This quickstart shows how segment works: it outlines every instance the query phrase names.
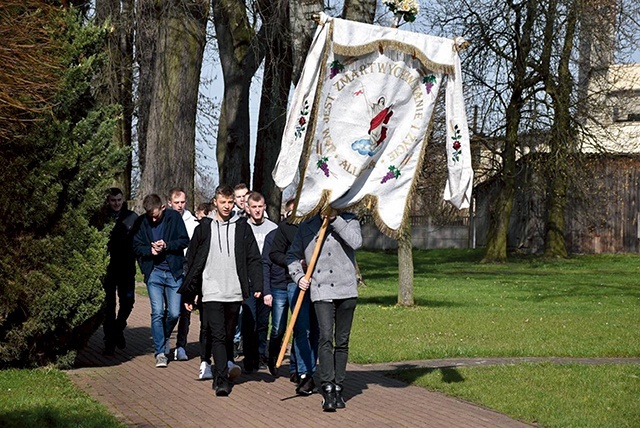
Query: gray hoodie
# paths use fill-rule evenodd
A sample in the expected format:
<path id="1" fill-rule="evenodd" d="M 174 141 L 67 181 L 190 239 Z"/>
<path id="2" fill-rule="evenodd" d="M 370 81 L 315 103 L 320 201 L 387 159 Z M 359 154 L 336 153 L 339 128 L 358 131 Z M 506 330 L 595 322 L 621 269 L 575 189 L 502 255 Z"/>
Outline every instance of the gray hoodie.
<path id="1" fill-rule="evenodd" d="M 211 238 L 209 252 L 202 277 L 202 301 L 235 302 L 243 300 L 242 290 L 236 267 L 235 248 L 235 227 L 239 217 L 232 212 L 232 215 L 225 223 L 215 218 L 211 223 Z"/>

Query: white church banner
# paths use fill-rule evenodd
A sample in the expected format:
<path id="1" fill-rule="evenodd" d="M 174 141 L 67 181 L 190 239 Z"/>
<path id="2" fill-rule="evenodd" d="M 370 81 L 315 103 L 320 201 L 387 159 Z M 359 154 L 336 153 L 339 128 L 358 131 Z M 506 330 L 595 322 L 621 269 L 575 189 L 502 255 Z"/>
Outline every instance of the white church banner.
<path id="1" fill-rule="evenodd" d="M 437 95 L 441 85 L 446 81 L 446 108 L 448 177 L 443 197 L 459 208 L 469 207 L 473 176 L 470 155 L 468 130 L 463 98 L 458 44 L 454 40 L 429 36 L 395 29 L 330 18 L 323 14 L 290 107 L 280 155 L 273 174 L 276 184 L 282 189 L 298 181 L 296 217 L 308 218 L 329 205 L 339 210 L 355 209 L 359 205 L 366 205 L 372 212 L 380 229 L 391 236 L 397 236 L 408 211 L 408 201 L 418 170 L 421 166 Z"/>

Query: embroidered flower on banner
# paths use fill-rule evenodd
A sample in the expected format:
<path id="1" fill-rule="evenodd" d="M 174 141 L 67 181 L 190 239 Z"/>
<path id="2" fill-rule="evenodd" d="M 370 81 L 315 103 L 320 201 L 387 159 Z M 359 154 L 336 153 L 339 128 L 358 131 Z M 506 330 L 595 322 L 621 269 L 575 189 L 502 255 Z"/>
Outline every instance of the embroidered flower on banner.
<path id="1" fill-rule="evenodd" d="M 328 158 L 326 157 L 321 157 L 319 161 L 317 163 L 317 167 L 322 170 L 325 176 L 329 178 L 330 173 L 328 165 Z"/>
<path id="2" fill-rule="evenodd" d="M 334 60 L 330 65 L 330 79 L 331 79 L 344 70 L 344 65 L 338 60 Z"/>
<path id="3" fill-rule="evenodd" d="M 387 6 L 391 12 L 397 15 L 401 15 L 405 21 L 410 22 L 415 21 L 416 17 L 419 12 L 419 4 L 417 0 L 383 0 L 383 4 Z"/>
<path id="4" fill-rule="evenodd" d="M 300 138 L 305 131 L 306 130 L 306 126 L 308 122 L 307 117 L 310 113 L 308 100 L 305 100 L 302 108 L 300 112 L 300 116 L 298 120 L 298 123 L 295 128 L 295 135 L 296 139 Z"/>
<path id="5" fill-rule="evenodd" d="M 435 84 L 436 83 L 436 79 L 435 75 L 431 74 L 432 75 L 424 76 L 423 79 L 423 83 L 425 83 L 427 93 L 430 94 L 432 88 Z"/>
<path id="6" fill-rule="evenodd" d="M 461 142 L 460 141 L 462 137 L 460 129 L 458 125 L 454 125 L 454 134 L 452 137 L 453 141 L 452 146 L 453 147 L 452 160 L 455 162 L 459 162 L 461 154 L 462 154 L 461 146 Z"/>
<path id="7" fill-rule="evenodd" d="M 392 165 L 387 169 L 389 170 L 386 174 L 381 180 L 381 184 L 383 184 L 390 180 L 394 178 L 397 179 L 401 174 L 400 169 L 395 167 L 396 166 Z"/>

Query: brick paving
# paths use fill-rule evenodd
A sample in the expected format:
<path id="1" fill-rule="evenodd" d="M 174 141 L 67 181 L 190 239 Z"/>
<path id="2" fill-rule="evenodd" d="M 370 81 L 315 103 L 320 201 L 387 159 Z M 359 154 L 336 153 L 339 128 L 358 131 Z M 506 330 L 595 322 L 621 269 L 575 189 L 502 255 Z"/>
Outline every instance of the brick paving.
<path id="1" fill-rule="evenodd" d="M 318 393 L 308 397 L 296 397 L 293 384 L 289 382 L 287 362 L 280 368 L 280 376 L 275 378 L 265 371 L 239 377 L 229 397 L 216 397 L 209 381 L 196 381 L 199 364 L 197 339 L 199 328 L 197 317 L 193 317 L 187 350 L 192 359 L 185 362 L 170 362 L 166 369 L 155 368 L 150 328 L 150 308 L 148 298 L 139 295 L 126 332 L 127 346 L 124 351 L 116 350 L 115 356 L 109 357 L 102 356 L 102 330 L 95 333 L 77 359 L 76 368 L 67 372 L 75 383 L 96 399 L 106 405 L 119 420 L 131 427 L 178 427 L 182 428 L 207 426 L 224 427 L 325 427 L 329 426 L 352 427 L 387 427 L 414 426 L 455 428 L 498 427 L 532 427 L 497 412 L 404 383 L 384 376 L 385 371 L 402 366 L 428 367 L 422 362 L 411 362 L 382 365 L 349 365 L 344 394 L 347 400 L 347 408 L 334 413 L 321 412 L 321 397 Z M 455 361 L 440 360 L 440 367 L 456 367 Z"/>

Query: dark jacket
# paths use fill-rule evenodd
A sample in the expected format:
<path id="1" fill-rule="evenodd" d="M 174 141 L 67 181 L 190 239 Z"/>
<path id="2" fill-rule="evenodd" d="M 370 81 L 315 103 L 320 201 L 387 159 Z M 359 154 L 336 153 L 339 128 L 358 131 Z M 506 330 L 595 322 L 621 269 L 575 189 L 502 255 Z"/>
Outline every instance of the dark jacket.
<path id="1" fill-rule="evenodd" d="M 135 277 L 135 255 L 133 251 L 132 243 L 133 233 L 136 233 L 134 228 L 138 215 L 134 212 L 124 208 L 119 213 L 110 234 L 108 246 L 108 250 L 110 257 L 110 262 L 107 271 L 109 275 L 123 275 L 127 277 Z"/>
<path id="2" fill-rule="evenodd" d="M 291 244 L 293 241 L 299 226 L 295 224 L 291 224 L 286 220 L 278 224 L 278 228 L 269 252 L 269 257 L 273 263 L 285 269 L 286 279 L 289 283 L 293 282 L 288 272 L 287 253 Z"/>
<path id="3" fill-rule="evenodd" d="M 138 215 L 134 212 L 127 209 L 125 203 L 120 211 L 116 213 L 111 210 L 106 206 L 91 220 L 91 224 L 100 229 L 108 225 L 113 225 L 109 237 L 107 248 L 110 258 L 109 264 L 107 268 L 107 276 L 110 278 L 133 278 L 135 275 L 135 256 L 132 245 L 132 239 L 135 232 L 135 226 Z"/>
<path id="4" fill-rule="evenodd" d="M 273 263 L 270 258 L 269 253 L 278 229 L 274 229 L 273 231 L 269 232 L 265 238 L 262 257 L 263 259 L 263 275 L 264 279 L 263 290 L 263 295 L 268 295 L 272 294 L 271 290 L 275 288 L 278 289 L 286 290 L 289 282 L 290 282 L 287 278 L 288 274 L 287 269 Z"/>
<path id="5" fill-rule="evenodd" d="M 263 287 L 262 268 L 262 259 L 253 233 L 245 218 L 239 218 L 235 224 L 234 249 L 237 273 L 241 285 L 243 297 L 248 298 L 251 292 L 262 292 Z M 179 291 L 187 302 L 193 302 L 196 296 L 201 295 L 202 287 L 202 277 L 209 253 L 211 237 L 211 224 L 213 220 L 208 217 L 203 217 L 196 228 L 188 248 L 186 266 L 186 276 Z"/>
<path id="6" fill-rule="evenodd" d="M 176 281 L 183 275 L 184 259 L 184 249 L 189 245 L 189 239 L 186 228 L 181 216 L 177 211 L 165 208 L 163 216 L 164 227 L 163 238 L 167 246 L 164 252 L 172 274 Z M 141 215 L 138 219 L 136 232 L 133 239 L 133 247 L 146 283 L 154 267 L 154 257 L 151 251 L 151 244 L 154 240 L 150 222 L 147 215 Z"/>

